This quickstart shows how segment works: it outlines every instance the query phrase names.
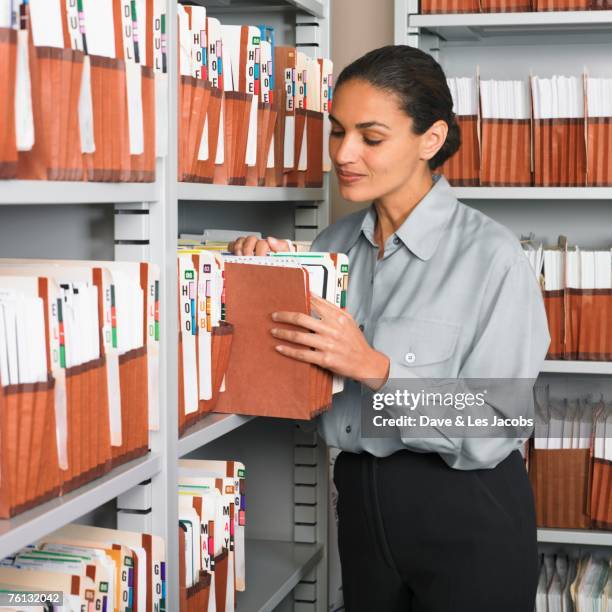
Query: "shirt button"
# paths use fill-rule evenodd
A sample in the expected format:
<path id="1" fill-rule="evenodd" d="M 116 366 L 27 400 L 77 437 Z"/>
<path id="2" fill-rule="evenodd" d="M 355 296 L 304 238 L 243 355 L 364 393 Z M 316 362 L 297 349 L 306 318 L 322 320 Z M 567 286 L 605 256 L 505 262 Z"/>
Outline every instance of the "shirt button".
<path id="1" fill-rule="evenodd" d="M 412 363 L 414 362 L 416 357 L 414 353 L 413 352 L 409 352 L 405 354 L 405 361 L 408 363 Z"/>
<path id="2" fill-rule="evenodd" d="M 364 326 L 365 325 L 361 324 L 359 326 L 360 331 L 364 332 L 362 331 L 364 331 Z"/>
<path id="3" fill-rule="evenodd" d="M 400 243 L 400 238 L 396 236 L 395 236 L 393 240 L 393 242 L 395 245 L 399 245 Z"/>
<path id="4" fill-rule="evenodd" d="M 349 434 L 351 433 L 352 429 L 350 425 L 347 425 L 345 429 L 346 433 Z"/>

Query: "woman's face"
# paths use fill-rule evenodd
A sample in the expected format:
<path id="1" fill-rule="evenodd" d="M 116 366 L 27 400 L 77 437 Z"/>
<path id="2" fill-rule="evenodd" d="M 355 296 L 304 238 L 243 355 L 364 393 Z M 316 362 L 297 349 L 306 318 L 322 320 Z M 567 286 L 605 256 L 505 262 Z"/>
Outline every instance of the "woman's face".
<path id="1" fill-rule="evenodd" d="M 429 172 L 427 162 L 443 144 L 446 132 L 437 147 L 440 135 L 433 137 L 434 145 L 432 149 L 431 127 L 424 135 L 413 134 L 411 118 L 401 110 L 396 96 L 381 90 L 362 80 L 352 79 L 339 86 L 334 95 L 333 108 L 331 116 L 330 156 L 337 173 L 341 196 L 346 200 L 359 202 L 373 200 L 392 193 L 403 187 L 414 177 L 421 173 Z"/>

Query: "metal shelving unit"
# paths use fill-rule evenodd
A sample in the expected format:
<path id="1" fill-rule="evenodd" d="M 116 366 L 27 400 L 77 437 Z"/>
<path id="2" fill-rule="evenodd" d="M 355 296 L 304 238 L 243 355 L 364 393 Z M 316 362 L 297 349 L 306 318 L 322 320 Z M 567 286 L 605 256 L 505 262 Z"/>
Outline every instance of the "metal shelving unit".
<path id="1" fill-rule="evenodd" d="M 477 65 L 482 78 L 526 79 L 530 74 L 545 76 L 556 74 L 581 75 L 586 66 L 591 75 L 608 77 L 612 74 L 607 59 L 612 51 L 612 11 L 581 11 L 457 14 L 419 14 L 419 0 L 395 0 L 395 43 L 415 46 L 433 55 L 442 66 L 448 76 L 474 76 Z M 570 241 L 588 248 L 608 248 L 610 244 L 609 223 L 609 203 L 612 199 L 612 187 L 455 187 L 457 197 L 507 226 L 517 236 L 533 231 L 538 238 L 552 245 L 560 234 L 566 235 Z M 553 390 L 557 385 L 565 392 L 582 394 L 592 389 L 609 395 L 612 391 L 612 362 L 547 360 L 541 370 Z M 594 545 L 612 547 L 612 534 L 596 531 L 540 529 L 538 535 L 539 542 L 573 545 Z M 578 375 L 598 375 L 587 379 Z"/>
<path id="2" fill-rule="evenodd" d="M 246 557 L 247 590 L 237 596 L 237 612 L 269 612 L 275 609 L 303 578 L 321 561 L 323 554 L 323 546 L 314 544 L 297 544 L 290 542 L 286 542 L 263 540 L 247 540 Z"/>
<path id="3" fill-rule="evenodd" d="M 159 474 L 162 463 L 161 456 L 154 454 L 137 459 L 115 469 L 110 473 L 63 496 L 45 503 L 8 520 L 0 520 L 0 558 L 9 554 L 45 535 L 71 522 L 146 480 L 150 479 Z"/>
<path id="4" fill-rule="evenodd" d="M 549 529 L 538 529 L 538 541 L 542 543 L 575 544 L 576 545 L 601 546 L 608 547 L 612 546 L 612 532 L 592 530 Z"/>
<path id="5" fill-rule="evenodd" d="M 582 374 L 605 375 L 612 375 L 612 362 L 596 361 L 575 361 L 553 360 L 547 360 L 544 364 L 541 373 L 570 374 Z"/>
<path id="6" fill-rule="evenodd" d="M 190 428 L 178 441 L 178 457 L 182 457 L 195 450 L 238 428 L 255 418 L 251 416 L 212 413 Z"/>
<path id="7" fill-rule="evenodd" d="M 479 41 L 498 36 L 551 33 L 558 34 L 593 32 L 605 34 L 612 32 L 612 11 L 577 11 L 500 13 L 431 14 L 407 13 L 406 27 L 424 29 L 439 36 L 447 41 Z"/>
<path id="8" fill-rule="evenodd" d="M 455 192 L 459 199 L 468 200 L 595 200 L 612 201 L 612 188 L 608 187 L 456 187 Z"/>
<path id="9" fill-rule="evenodd" d="M 53 181 L 29 181 L 10 180 L 0 182 L 0 205 L 28 204 L 41 205 L 97 203 L 107 203 L 112 204 L 128 202 L 153 202 L 159 200 L 161 186 L 159 182 L 151 183 L 108 183 Z"/>
<path id="10" fill-rule="evenodd" d="M 279 430 L 275 420 L 234 415 L 210 414 L 179 440 L 177 406 L 178 387 L 177 292 L 176 248 L 179 229 L 179 208 L 183 202 L 192 205 L 180 219 L 188 224 L 190 211 L 198 210 L 197 229 L 203 229 L 202 222 L 227 227 L 240 226 L 245 204 L 260 203 L 265 206 L 248 206 L 250 223 L 265 232 L 272 220 L 275 233 L 281 228 L 285 236 L 308 240 L 329 222 L 329 177 L 321 188 L 306 189 L 243 187 L 177 183 L 178 86 L 176 44 L 168 44 L 168 156 L 157 161 L 157 181 L 151 184 L 26 181 L 0 181 L 0 257 L 14 257 L 19 242 L 14 233 L 27 231 L 21 253 L 91 259 L 112 258 L 113 248 L 116 260 L 148 260 L 160 265 L 160 429 L 150 433 L 150 455 L 129 463 L 63 497 L 48 502 L 7 521 L 0 521 L 0 558 L 77 519 L 96 523 L 96 510 L 103 506 L 104 522 L 114 524 L 114 504 L 106 504 L 144 481 L 151 481 L 151 507 L 144 509 L 153 533 L 165 538 L 167 559 L 167 610 L 178 612 L 178 523 L 177 458 L 198 450 L 220 459 L 245 459 L 249 480 L 250 527 L 247 557 L 247 592 L 240 596 L 239 609 L 247 612 L 273 610 L 307 574 L 318 583 L 318 600 L 304 611 L 323 612 L 327 607 L 327 568 L 325 563 L 327 498 L 327 464 L 323 459 L 313 468 L 317 473 L 313 504 L 318 519 L 306 529 L 294 525 L 294 433 L 288 422 Z M 202 4 L 225 23 L 267 23 L 276 28 L 276 44 L 295 45 L 297 23 L 319 24 L 317 40 L 299 49 L 313 56 L 329 55 L 329 0 L 202 0 Z M 167 0 L 167 41 L 177 41 L 177 0 Z M 40 222 L 42 206 L 53 206 L 54 224 Z M 261 426 L 258 436 L 240 436 L 247 423 Z M 192 204 L 222 204 L 222 217 L 209 218 L 211 207 Z M 274 487 L 269 489 L 268 470 L 281 469 Z M 280 521 L 273 513 L 277 507 L 284 511 Z M 289 204 L 274 207 L 275 214 L 265 203 Z"/>
<path id="11" fill-rule="evenodd" d="M 297 202 L 320 201 L 326 199 L 326 188 L 306 188 L 270 187 L 228 186 L 178 182 L 178 200 L 202 201 L 251 202 Z"/>

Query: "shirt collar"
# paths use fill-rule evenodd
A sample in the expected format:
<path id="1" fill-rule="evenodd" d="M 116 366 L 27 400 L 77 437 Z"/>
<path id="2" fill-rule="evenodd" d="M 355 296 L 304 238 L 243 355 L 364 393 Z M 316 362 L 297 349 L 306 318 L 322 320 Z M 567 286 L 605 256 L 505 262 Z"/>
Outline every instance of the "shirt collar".
<path id="1" fill-rule="evenodd" d="M 420 259 L 427 260 L 432 257 L 441 239 L 444 230 L 457 205 L 457 200 L 447 180 L 442 175 L 434 176 L 434 185 L 412 211 L 405 221 L 395 233 L 406 247 Z M 357 224 L 348 248 L 352 247 L 362 233 L 371 244 L 375 246 L 374 233 L 377 216 L 374 204 L 366 209 L 361 224 Z"/>

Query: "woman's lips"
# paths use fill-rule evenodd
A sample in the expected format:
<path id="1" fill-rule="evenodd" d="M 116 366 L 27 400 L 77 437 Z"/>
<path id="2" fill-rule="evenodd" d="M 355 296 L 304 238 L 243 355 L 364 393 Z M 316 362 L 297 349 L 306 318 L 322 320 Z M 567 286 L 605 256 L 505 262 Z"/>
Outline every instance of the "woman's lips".
<path id="1" fill-rule="evenodd" d="M 345 171 L 338 169 L 337 174 L 339 181 L 345 184 L 351 184 L 355 183 L 364 178 L 365 175 L 358 174 Z"/>

